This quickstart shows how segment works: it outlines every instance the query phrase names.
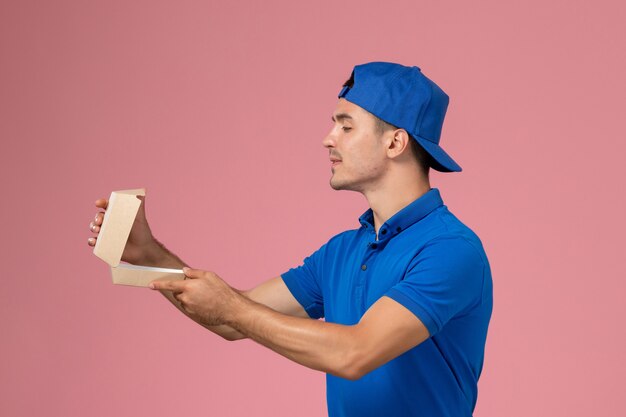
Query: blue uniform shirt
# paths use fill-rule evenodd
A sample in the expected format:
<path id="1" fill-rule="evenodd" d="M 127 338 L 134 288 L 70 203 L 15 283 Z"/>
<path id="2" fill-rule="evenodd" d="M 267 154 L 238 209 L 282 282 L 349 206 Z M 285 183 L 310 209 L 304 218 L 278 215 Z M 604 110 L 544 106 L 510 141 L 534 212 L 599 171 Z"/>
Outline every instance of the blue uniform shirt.
<path id="1" fill-rule="evenodd" d="M 447 209 L 437 188 L 432 189 L 400 210 L 381 226 L 377 241 L 371 207 L 358 218 L 362 227 L 337 234 L 304 260 L 302 264 L 282 274 L 282 278 L 291 292 L 312 318 L 324 318 L 328 322 L 350 325 L 356 324 L 370 306 L 383 296 L 392 298 L 416 315 L 428 329 L 430 337 L 419 345 L 354 381 L 326 374 L 329 417 L 405 416 L 441 417 L 445 416 L 464 417 L 472 415 L 477 399 L 477 383 L 482 369 L 487 330 L 492 310 L 492 281 L 489 263 L 479 237 Z"/>

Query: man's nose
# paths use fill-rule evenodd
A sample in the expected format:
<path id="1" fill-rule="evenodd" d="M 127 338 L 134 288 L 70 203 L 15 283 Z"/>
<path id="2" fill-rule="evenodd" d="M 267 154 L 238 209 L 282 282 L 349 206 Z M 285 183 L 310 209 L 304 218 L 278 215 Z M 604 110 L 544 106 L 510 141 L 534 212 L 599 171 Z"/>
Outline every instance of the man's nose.
<path id="1" fill-rule="evenodd" d="M 322 143 L 324 147 L 329 148 L 330 148 L 335 146 L 335 138 L 333 134 L 333 133 L 332 129 L 327 136 L 323 139 Z"/>

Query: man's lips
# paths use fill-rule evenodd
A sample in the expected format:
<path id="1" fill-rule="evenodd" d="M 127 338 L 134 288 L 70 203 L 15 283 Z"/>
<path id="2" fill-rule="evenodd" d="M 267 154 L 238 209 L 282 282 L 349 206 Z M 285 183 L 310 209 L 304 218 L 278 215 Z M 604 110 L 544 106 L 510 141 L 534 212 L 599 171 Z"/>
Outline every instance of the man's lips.
<path id="1" fill-rule="evenodd" d="M 341 160 L 336 158 L 330 158 L 331 163 L 331 167 L 332 165 L 333 167 L 337 165 L 341 162 Z"/>

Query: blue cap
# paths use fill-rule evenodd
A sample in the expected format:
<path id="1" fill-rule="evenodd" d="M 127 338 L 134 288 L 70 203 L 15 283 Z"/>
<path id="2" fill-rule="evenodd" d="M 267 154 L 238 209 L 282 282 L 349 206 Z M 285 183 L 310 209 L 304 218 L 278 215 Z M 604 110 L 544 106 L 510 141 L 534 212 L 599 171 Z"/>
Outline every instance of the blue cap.
<path id="1" fill-rule="evenodd" d="M 439 146 L 442 127 L 449 100 L 448 95 L 439 87 L 422 73 L 418 66 L 409 67 L 394 63 L 384 62 L 371 62 L 355 66 L 351 75 L 352 86 L 344 85 L 338 96 L 356 104 L 389 124 L 405 129 L 425 150 L 432 158 L 431 167 L 437 171 L 448 172 L 458 172 L 463 169 Z"/>

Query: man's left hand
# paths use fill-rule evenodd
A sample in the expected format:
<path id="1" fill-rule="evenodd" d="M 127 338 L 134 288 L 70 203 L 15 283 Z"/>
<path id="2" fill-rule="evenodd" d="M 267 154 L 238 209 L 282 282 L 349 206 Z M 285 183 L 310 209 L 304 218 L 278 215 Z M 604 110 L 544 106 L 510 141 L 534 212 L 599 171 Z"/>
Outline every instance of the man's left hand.
<path id="1" fill-rule="evenodd" d="M 187 279 L 180 281 L 163 280 L 150 282 L 149 287 L 156 290 L 171 291 L 173 295 L 180 303 L 183 310 L 193 319 L 210 326 L 225 324 L 229 314 L 236 305 L 242 301 L 243 296 L 235 289 L 231 287 L 214 272 L 194 269 L 186 267 L 182 269 Z"/>

